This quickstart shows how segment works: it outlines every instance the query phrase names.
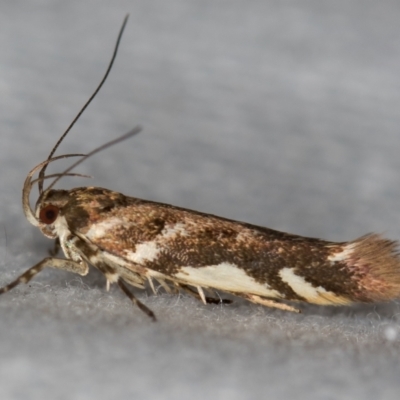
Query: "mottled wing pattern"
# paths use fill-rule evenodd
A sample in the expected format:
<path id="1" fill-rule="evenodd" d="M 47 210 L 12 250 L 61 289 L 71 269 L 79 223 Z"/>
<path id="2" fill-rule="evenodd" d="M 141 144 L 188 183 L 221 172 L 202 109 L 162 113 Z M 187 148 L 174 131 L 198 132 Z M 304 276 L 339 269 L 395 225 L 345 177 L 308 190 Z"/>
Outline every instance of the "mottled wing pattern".
<path id="1" fill-rule="evenodd" d="M 114 265 L 118 264 L 146 277 L 176 282 L 197 287 L 217 289 L 236 294 L 252 294 L 270 298 L 310 302 L 318 304 L 344 304 L 355 301 L 362 302 L 384 300 L 395 291 L 399 292 L 400 282 L 390 285 L 385 279 L 387 266 L 396 260 L 398 269 L 398 259 L 394 243 L 374 235 L 367 236 L 352 242 L 336 243 L 293 235 L 172 206 L 133 198 L 101 188 L 78 188 L 70 191 L 70 200 L 62 211 L 72 232 L 100 249 Z M 379 271 L 371 267 L 371 259 L 380 257 L 382 265 Z"/>

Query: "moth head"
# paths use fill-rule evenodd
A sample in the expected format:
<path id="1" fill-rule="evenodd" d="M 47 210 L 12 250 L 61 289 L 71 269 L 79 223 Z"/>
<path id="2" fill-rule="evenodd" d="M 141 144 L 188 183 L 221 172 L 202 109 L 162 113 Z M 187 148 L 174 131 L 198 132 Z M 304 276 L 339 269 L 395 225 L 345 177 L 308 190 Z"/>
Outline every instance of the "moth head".
<path id="1" fill-rule="evenodd" d="M 26 217 L 31 224 L 39 228 L 46 237 L 54 238 L 57 236 L 55 232 L 55 222 L 60 215 L 60 211 L 68 201 L 68 191 L 62 190 L 52 190 L 53 185 L 57 179 L 63 176 L 84 176 L 79 174 L 73 174 L 66 172 L 59 174 L 48 175 L 43 177 L 44 178 L 33 179 L 35 173 L 51 162 L 63 158 L 77 156 L 79 155 L 71 154 L 52 158 L 41 163 L 32 169 L 28 174 L 23 187 L 23 209 Z M 49 187 L 40 194 L 34 210 L 32 208 L 30 204 L 30 195 L 33 185 L 39 181 L 42 181 L 49 178 L 55 179 Z"/>
<path id="2" fill-rule="evenodd" d="M 56 238 L 58 235 L 56 231 L 56 223 L 60 216 L 62 216 L 62 210 L 64 206 L 68 203 L 69 197 L 69 192 L 65 190 L 49 190 L 45 198 L 39 198 L 35 208 L 35 219 L 39 223 L 38 227 L 46 237 L 52 238 Z"/>

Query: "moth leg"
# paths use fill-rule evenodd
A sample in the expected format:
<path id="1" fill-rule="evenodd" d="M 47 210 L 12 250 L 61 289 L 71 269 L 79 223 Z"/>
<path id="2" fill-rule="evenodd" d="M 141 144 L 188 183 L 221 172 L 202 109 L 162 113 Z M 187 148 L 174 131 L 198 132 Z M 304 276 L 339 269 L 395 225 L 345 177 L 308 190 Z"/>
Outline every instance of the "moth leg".
<path id="1" fill-rule="evenodd" d="M 53 249 L 49 249 L 48 253 L 49 253 L 50 256 L 55 257 L 59 252 L 61 247 L 59 237 L 57 237 L 54 242 L 54 244 Z"/>
<path id="2" fill-rule="evenodd" d="M 256 295 L 246 295 L 245 298 L 254 303 L 263 305 L 268 307 L 275 308 L 286 311 L 289 311 L 297 313 L 301 313 L 302 312 L 298 309 L 284 303 L 280 303 L 270 299 L 266 299 Z"/>
<path id="3" fill-rule="evenodd" d="M 201 286 L 196 286 L 199 296 L 201 300 L 204 304 L 207 304 L 206 298 L 203 290 Z"/>
<path id="4" fill-rule="evenodd" d="M 155 279 L 165 291 L 169 294 L 173 293 L 171 292 L 178 293 L 178 291 L 174 288 L 171 289 L 171 288 L 165 280 L 158 278 L 156 279 Z M 155 288 L 153 279 L 151 276 L 147 275 L 146 277 L 148 281 L 150 287 L 154 295 L 158 295 L 158 291 L 159 287 L 157 289 Z"/>
<path id="5" fill-rule="evenodd" d="M 165 280 L 158 278 L 157 280 L 165 291 L 169 294 L 173 293 L 171 288 L 165 281 Z M 175 292 L 177 291 L 175 290 L 174 290 Z"/>
<path id="6" fill-rule="evenodd" d="M 121 278 L 119 279 L 118 279 L 117 283 L 121 289 L 135 305 L 147 315 L 154 321 L 156 321 L 156 318 L 154 313 L 134 296 L 127 287 Z"/>
<path id="7" fill-rule="evenodd" d="M 189 294 L 196 298 L 196 299 L 201 300 L 206 304 L 231 304 L 232 302 L 231 300 L 225 299 L 218 299 L 211 297 L 205 296 L 205 303 L 203 300 L 199 294 L 199 293 L 192 289 L 191 287 L 184 284 L 179 284 L 180 289 L 181 288 Z"/>
<path id="8" fill-rule="evenodd" d="M 145 289 L 145 284 L 144 284 L 147 278 L 146 276 L 140 274 L 130 270 L 124 269 L 122 273 L 121 272 L 121 277 L 128 284 L 141 289 Z M 93 265 L 94 265 L 101 270 L 102 270 L 100 265 L 98 261 L 94 260 L 93 261 Z M 117 281 L 112 279 L 110 283 L 116 282 Z M 112 269 L 112 273 L 113 275 L 116 271 Z M 106 274 L 107 270 L 107 269 L 106 270 L 102 272 Z"/>
<path id="9" fill-rule="evenodd" d="M 48 267 L 55 268 L 70 272 L 76 273 L 83 276 L 87 274 L 89 270 L 88 265 L 84 262 L 80 263 L 72 260 L 66 259 L 61 259 L 49 257 L 44 259 L 29 269 L 12 282 L 4 287 L 0 289 L 0 295 L 7 292 L 16 286 L 22 283 L 28 283 L 33 277 L 44 269 Z"/>
<path id="10" fill-rule="evenodd" d="M 157 292 L 154 286 L 154 283 L 151 277 L 150 276 L 146 277 L 148 278 L 149 285 L 152 290 L 155 296 L 156 294 L 157 296 Z"/>

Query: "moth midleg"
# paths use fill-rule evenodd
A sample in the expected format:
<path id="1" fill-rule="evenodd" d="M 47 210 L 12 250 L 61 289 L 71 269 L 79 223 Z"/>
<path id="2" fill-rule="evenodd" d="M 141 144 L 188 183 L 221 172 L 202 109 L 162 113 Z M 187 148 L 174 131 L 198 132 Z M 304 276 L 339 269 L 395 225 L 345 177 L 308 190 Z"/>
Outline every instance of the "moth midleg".
<path id="1" fill-rule="evenodd" d="M 157 281 L 165 291 L 169 294 L 173 293 L 177 293 L 177 290 L 173 287 L 169 286 L 167 282 L 164 279 L 158 278 L 157 277 Z"/>
<path id="2" fill-rule="evenodd" d="M 204 304 L 231 304 L 232 302 L 231 300 L 227 299 L 215 298 L 207 296 L 205 296 L 206 303 Z M 202 298 L 200 297 L 199 293 L 187 285 L 179 283 L 179 288 L 183 289 L 186 292 L 197 299 L 204 302 Z"/>
<path id="3" fill-rule="evenodd" d="M 137 273 L 126 268 L 116 269 L 114 264 L 114 267 L 111 266 L 111 275 L 115 274 L 120 275 L 123 280 L 130 285 L 141 289 L 145 289 L 145 282 L 147 277 L 139 273 Z M 96 261 L 92 264 L 99 269 L 107 276 L 107 267 L 106 265 L 104 272 L 102 268 L 102 264 Z M 116 280 L 111 279 L 110 284 L 116 282 Z"/>
<path id="4" fill-rule="evenodd" d="M 44 259 L 29 269 L 12 282 L 4 287 L 0 289 L 0 295 L 7 292 L 18 285 L 24 283 L 28 283 L 31 279 L 45 268 L 49 267 L 59 269 L 70 272 L 76 273 L 83 276 L 87 274 L 89 270 L 87 263 L 83 261 L 79 262 L 67 259 L 61 259 L 50 257 Z"/>
<path id="5" fill-rule="evenodd" d="M 117 282 L 117 283 L 121 289 L 132 302 L 133 303 L 138 306 L 140 310 L 141 310 L 150 317 L 153 321 L 157 321 L 154 313 L 134 296 L 127 287 L 124 282 L 120 277 Z"/>
<path id="6" fill-rule="evenodd" d="M 248 300 L 254 303 L 273 308 L 275 308 L 286 311 L 289 311 L 297 313 L 301 313 L 302 312 L 298 309 L 287 304 L 278 302 L 270 299 L 263 298 L 259 296 L 250 294 L 249 294 L 241 296 Z"/>

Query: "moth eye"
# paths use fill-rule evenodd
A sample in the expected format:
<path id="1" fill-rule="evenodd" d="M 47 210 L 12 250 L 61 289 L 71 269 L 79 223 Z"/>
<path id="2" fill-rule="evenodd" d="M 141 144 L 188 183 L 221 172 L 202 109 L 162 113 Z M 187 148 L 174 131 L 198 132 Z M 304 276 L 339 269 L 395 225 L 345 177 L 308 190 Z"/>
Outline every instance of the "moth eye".
<path id="1" fill-rule="evenodd" d="M 47 224 L 51 224 L 55 221 L 57 217 L 59 212 L 59 208 L 53 205 L 49 204 L 40 210 L 39 216 L 39 220 L 43 223 Z"/>

